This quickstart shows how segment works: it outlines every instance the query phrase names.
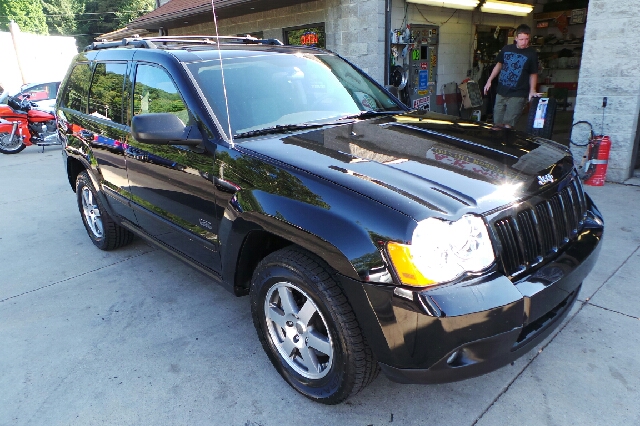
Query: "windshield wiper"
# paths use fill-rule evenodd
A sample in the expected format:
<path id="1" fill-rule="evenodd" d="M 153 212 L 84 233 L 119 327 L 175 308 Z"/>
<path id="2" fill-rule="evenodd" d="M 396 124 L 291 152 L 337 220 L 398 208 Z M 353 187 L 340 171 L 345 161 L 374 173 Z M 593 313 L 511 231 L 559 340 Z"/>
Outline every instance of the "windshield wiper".
<path id="1" fill-rule="evenodd" d="M 283 132 L 299 130 L 322 127 L 326 125 L 326 123 L 317 124 L 305 123 L 299 124 L 277 125 L 261 129 L 253 130 L 239 133 L 234 135 L 234 138 L 243 138 L 271 134 L 283 133 Z"/>
<path id="2" fill-rule="evenodd" d="M 365 119 L 370 118 L 378 116 L 388 115 L 401 113 L 405 111 L 374 111 L 370 110 L 368 111 L 361 111 L 360 113 L 346 116 L 340 118 L 340 120 Z"/>

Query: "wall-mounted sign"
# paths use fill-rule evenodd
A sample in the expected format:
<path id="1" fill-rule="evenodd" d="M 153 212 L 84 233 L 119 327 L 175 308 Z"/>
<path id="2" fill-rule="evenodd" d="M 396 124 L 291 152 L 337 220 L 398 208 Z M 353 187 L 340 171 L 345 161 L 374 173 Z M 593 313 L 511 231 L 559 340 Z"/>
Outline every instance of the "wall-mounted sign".
<path id="1" fill-rule="evenodd" d="M 418 90 L 421 91 L 427 90 L 428 86 L 429 78 L 429 71 L 427 70 L 419 70 L 419 75 Z"/>
<path id="2" fill-rule="evenodd" d="M 430 97 L 423 97 L 425 98 L 420 98 L 413 101 L 413 108 L 416 109 L 424 110 L 429 111 L 430 109 Z"/>
<path id="3" fill-rule="evenodd" d="M 318 44 L 318 35 L 314 32 L 307 32 L 300 36 L 300 44 L 309 46 Z"/>
<path id="4" fill-rule="evenodd" d="M 292 45 L 296 46 L 301 45 L 312 46 L 322 48 L 326 48 L 326 42 L 324 23 L 317 23 L 299 27 L 283 28 L 284 38 L 284 43 L 287 45 Z"/>
<path id="5" fill-rule="evenodd" d="M 583 8 L 584 9 L 575 9 L 571 11 L 571 24 L 581 24 L 585 23 L 587 12 L 587 10 Z"/>

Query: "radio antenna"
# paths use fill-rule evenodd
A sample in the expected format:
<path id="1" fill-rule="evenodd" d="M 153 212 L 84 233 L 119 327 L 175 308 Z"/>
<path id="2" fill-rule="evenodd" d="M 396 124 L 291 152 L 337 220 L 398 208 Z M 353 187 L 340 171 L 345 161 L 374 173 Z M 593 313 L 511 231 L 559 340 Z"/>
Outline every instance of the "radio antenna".
<path id="1" fill-rule="evenodd" d="M 222 56 L 221 58 L 220 40 L 218 30 L 217 19 L 215 11 L 214 0 L 211 0 L 212 11 L 213 17 L 216 36 L 216 42 L 217 46 L 220 65 L 221 77 L 222 84 L 226 110 L 229 139 L 231 145 L 233 145 L 233 136 L 231 128 L 230 119 L 228 99 L 224 74 Z"/>

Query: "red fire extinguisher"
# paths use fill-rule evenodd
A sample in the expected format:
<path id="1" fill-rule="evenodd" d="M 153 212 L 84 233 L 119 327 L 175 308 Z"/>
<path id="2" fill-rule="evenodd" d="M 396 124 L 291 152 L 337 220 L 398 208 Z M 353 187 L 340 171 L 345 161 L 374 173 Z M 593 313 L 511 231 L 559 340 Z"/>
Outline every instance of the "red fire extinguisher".
<path id="1" fill-rule="evenodd" d="M 605 181 L 608 164 L 609 155 L 611 147 L 611 141 L 609 136 L 595 136 L 590 143 L 589 152 L 589 158 L 584 169 L 588 178 L 583 182 L 587 185 L 596 186 L 603 186 Z"/>

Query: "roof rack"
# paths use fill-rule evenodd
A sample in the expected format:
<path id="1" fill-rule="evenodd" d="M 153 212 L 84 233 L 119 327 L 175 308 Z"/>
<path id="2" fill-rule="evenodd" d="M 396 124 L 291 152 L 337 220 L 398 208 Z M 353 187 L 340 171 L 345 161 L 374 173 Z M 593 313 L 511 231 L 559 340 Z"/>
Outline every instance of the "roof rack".
<path id="1" fill-rule="evenodd" d="M 147 37 L 141 38 L 137 36 L 130 38 L 124 38 L 120 41 L 105 41 L 95 42 L 85 47 L 84 51 L 96 50 L 120 47 L 146 48 L 153 49 L 170 46 L 183 48 L 188 46 L 201 45 L 214 45 L 239 43 L 249 44 L 284 45 L 279 39 L 260 39 L 249 36 L 244 37 L 226 36 L 216 36 L 202 35 L 200 36 L 165 36 Z"/>

